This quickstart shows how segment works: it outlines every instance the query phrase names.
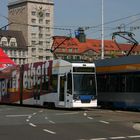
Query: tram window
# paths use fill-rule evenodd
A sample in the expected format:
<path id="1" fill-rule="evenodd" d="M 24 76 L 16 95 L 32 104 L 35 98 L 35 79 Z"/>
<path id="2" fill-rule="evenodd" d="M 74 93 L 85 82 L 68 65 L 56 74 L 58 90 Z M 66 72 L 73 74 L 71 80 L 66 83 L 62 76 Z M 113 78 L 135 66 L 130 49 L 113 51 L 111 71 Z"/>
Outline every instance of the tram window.
<path id="1" fill-rule="evenodd" d="M 45 82 L 42 83 L 42 90 L 44 90 L 48 91 L 49 89 L 49 87 L 48 76 L 44 76 L 43 78 L 45 78 L 41 80 Z"/>
<path id="2" fill-rule="evenodd" d="M 126 92 L 140 92 L 140 84 L 139 86 L 140 80 L 140 73 L 127 73 L 126 76 Z"/>
<path id="3" fill-rule="evenodd" d="M 126 74 L 120 74 L 121 78 L 120 76 L 120 83 L 121 89 L 120 87 L 120 92 L 126 92 L 126 88 L 127 90 L 126 85 Z"/>
<path id="4" fill-rule="evenodd" d="M 139 86 L 140 80 L 140 73 L 118 73 L 114 74 L 107 74 L 97 75 L 98 89 L 99 92 L 140 92 L 140 84 Z"/>
<path id="5" fill-rule="evenodd" d="M 52 75 L 50 81 L 50 90 L 53 92 L 57 92 L 57 87 L 58 79 L 58 75 Z"/>
<path id="6" fill-rule="evenodd" d="M 139 86 L 140 80 L 140 73 L 136 73 L 132 75 L 134 75 L 133 78 L 132 82 L 133 80 L 133 92 L 140 92 L 140 84 Z"/>
<path id="7" fill-rule="evenodd" d="M 97 75 L 97 79 L 98 91 L 100 92 L 104 92 L 108 91 L 109 87 L 109 81 L 106 79 L 108 79 L 108 75 L 103 75 L 105 74 L 101 75 Z"/>
<path id="8" fill-rule="evenodd" d="M 126 92 L 132 92 L 134 89 L 134 76 L 131 74 L 127 74 L 126 77 Z"/>
<path id="9" fill-rule="evenodd" d="M 97 75 L 98 89 L 100 92 L 124 92 L 126 88 L 125 85 L 125 76 L 119 73 L 115 74 L 105 74 L 98 76 Z"/>

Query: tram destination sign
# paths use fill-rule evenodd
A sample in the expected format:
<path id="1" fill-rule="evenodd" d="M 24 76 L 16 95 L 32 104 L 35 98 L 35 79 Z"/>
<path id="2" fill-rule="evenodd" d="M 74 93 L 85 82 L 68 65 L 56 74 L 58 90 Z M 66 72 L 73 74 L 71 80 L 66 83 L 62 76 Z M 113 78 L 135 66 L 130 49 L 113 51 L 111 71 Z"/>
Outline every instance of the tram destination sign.
<path id="1" fill-rule="evenodd" d="M 73 67 L 73 72 L 95 72 L 95 71 L 94 67 Z"/>

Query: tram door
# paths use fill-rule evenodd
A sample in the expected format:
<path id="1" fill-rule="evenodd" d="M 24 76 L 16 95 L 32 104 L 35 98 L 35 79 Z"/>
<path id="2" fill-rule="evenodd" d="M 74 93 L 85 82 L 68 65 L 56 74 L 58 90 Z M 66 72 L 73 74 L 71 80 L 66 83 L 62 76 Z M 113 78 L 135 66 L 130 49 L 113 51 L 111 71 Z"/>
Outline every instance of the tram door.
<path id="1" fill-rule="evenodd" d="M 66 79 L 64 75 L 60 75 L 59 78 L 59 102 L 63 102 L 62 106 L 63 104 L 64 106 L 65 94 L 65 80 L 66 82 L 65 78 Z"/>

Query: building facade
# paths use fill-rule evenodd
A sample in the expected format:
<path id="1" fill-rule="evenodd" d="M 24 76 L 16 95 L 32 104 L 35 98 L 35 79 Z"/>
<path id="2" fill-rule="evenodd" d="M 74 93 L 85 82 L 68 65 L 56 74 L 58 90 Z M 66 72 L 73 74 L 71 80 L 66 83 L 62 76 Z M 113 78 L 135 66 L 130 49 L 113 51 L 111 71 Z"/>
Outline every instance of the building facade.
<path id="1" fill-rule="evenodd" d="M 53 0 L 9 0 L 8 7 L 8 13 L 9 23 L 11 23 L 9 26 L 9 30 L 15 30 L 22 31 L 26 41 L 26 45 L 28 46 L 28 63 L 39 61 L 44 61 L 48 59 L 52 59 L 52 55 L 50 51 L 50 50 L 52 43 L 53 29 L 52 31 L 53 24 L 54 4 Z"/>
<path id="2" fill-rule="evenodd" d="M 75 38 L 70 37 L 66 36 L 54 36 L 53 38 L 52 51 L 55 57 L 64 59 L 70 61 L 84 61 L 93 62 L 94 60 L 101 59 L 101 40 L 93 39 L 87 39 L 83 28 L 79 27 L 76 34 L 75 33 Z M 138 45 L 134 47 L 133 46 L 132 44 L 118 44 L 112 40 L 104 40 L 104 58 L 108 58 L 119 57 L 126 55 L 128 55 L 130 51 L 130 55 L 139 55 L 140 53 L 140 45 Z"/>
<path id="3" fill-rule="evenodd" d="M 17 64 L 21 64 L 19 65 L 27 63 L 27 58 L 28 58 L 27 56 L 28 52 L 28 48 L 27 48 L 25 40 L 21 31 L 14 31 L 6 30 L 8 31 L 4 30 L 5 31 L 1 30 L 0 31 L 0 48 L 2 48 L 5 53 Z"/>
<path id="4" fill-rule="evenodd" d="M 86 39 L 85 42 L 81 42 L 78 38 L 71 38 L 65 39 L 68 37 L 64 36 L 54 36 L 53 39 L 54 41 L 52 47 L 54 51 L 54 56 L 58 57 L 56 58 L 61 58 L 65 60 L 72 61 L 82 61 L 93 62 L 94 60 L 101 59 L 101 40 L 91 39 Z M 127 44 L 119 44 L 120 48 L 111 40 L 104 40 L 104 58 L 108 58 L 119 57 L 126 55 L 127 55 L 132 46 L 133 45 Z M 140 53 L 140 44 L 133 49 L 133 50 L 130 55 L 139 55 Z"/>

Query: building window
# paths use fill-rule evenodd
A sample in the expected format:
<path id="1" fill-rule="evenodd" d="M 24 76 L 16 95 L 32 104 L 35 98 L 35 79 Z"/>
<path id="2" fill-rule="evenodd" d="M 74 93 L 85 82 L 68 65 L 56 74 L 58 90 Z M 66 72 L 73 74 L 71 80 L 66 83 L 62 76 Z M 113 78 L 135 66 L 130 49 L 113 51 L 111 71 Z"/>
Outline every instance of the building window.
<path id="1" fill-rule="evenodd" d="M 39 56 L 39 60 L 43 60 L 43 56 Z"/>
<path id="2" fill-rule="evenodd" d="M 65 52 L 67 50 L 64 48 L 62 48 L 62 52 Z"/>
<path id="3" fill-rule="evenodd" d="M 36 55 L 32 55 L 32 61 L 36 61 Z"/>
<path id="4" fill-rule="evenodd" d="M 58 52 L 61 52 L 61 48 L 58 48 L 54 51 Z"/>
<path id="5" fill-rule="evenodd" d="M 26 53 L 24 52 L 26 51 L 23 51 L 23 55 L 24 57 Z"/>
<path id="6" fill-rule="evenodd" d="M 33 33 L 31 34 L 32 38 L 36 38 L 36 33 Z"/>
<path id="7" fill-rule="evenodd" d="M 50 41 L 46 41 L 46 45 L 50 45 Z"/>
<path id="8" fill-rule="evenodd" d="M 32 11 L 31 13 L 33 17 L 34 16 L 36 15 L 36 11 Z"/>
<path id="9" fill-rule="evenodd" d="M 39 45 L 43 45 L 43 41 L 39 41 Z"/>
<path id="10" fill-rule="evenodd" d="M 2 41 L 2 46 L 8 46 L 8 42 L 6 41 Z"/>
<path id="11" fill-rule="evenodd" d="M 21 56 L 21 51 L 19 51 L 19 56 Z"/>
<path id="12" fill-rule="evenodd" d="M 36 41 L 33 41 L 31 42 L 33 46 L 34 45 L 36 44 Z"/>
<path id="13" fill-rule="evenodd" d="M 36 52 L 36 48 L 32 48 L 32 53 L 35 53 Z"/>
<path id="14" fill-rule="evenodd" d="M 50 60 L 50 56 L 46 56 L 46 60 Z"/>
<path id="15" fill-rule="evenodd" d="M 18 55 L 17 54 L 16 50 L 14 50 L 14 56 Z"/>
<path id="16" fill-rule="evenodd" d="M 34 33 L 38 32 L 38 27 L 31 27 L 31 32 Z"/>
<path id="17" fill-rule="evenodd" d="M 76 56 L 76 59 L 79 60 L 80 60 L 80 56 Z"/>
<path id="18" fill-rule="evenodd" d="M 49 25 L 50 24 L 50 20 L 46 20 L 46 24 Z"/>
<path id="19" fill-rule="evenodd" d="M 12 57 L 12 50 L 10 50 L 10 54 Z"/>
<path id="20" fill-rule="evenodd" d="M 43 32 L 43 27 L 39 27 L 39 32 Z"/>
<path id="21" fill-rule="evenodd" d="M 9 42 L 9 46 L 13 47 L 17 47 L 17 43 L 16 38 L 12 37 Z"/>
<path id="22" fill-rule="evenodd" d="M 50 40 L 50 34 L 46 34 L 46 38 L 49 38 Z"/>
<path id="23" fill-rule="evenodd" d="M 40 39 L 43 38 L 43 34 L 39 34 L 39 37 Z"/>
<path id="24" fill-rule="evenodd" d="M 11 42 L 10 45 L 11 47 L 15 47 L 16 45 L 16 43 L 15 42 Z"/>
<path id="25" fill-rule="evenodd" d="M 46 13 L 46 17 L 50 17 L 50 13 Z"/>
<path id="26" fill-rule="evenodd" d="M 48 27 L 46 27 L 46 32 L 50 32 L 50 28 Z"/>
<path id="27" fill-rule="evenodd" d="M 36 23 L 36 19 L 31 19 L 32 24 L 33 23 Z"/>
<path id="28" fill-rule="evenodd" d="M 1 40 L 1 44 L 4 46 L 8 46 L 8 39 L 6 37 L 2 37 Z"/>
<path id="29" fill-rule="evenodd" d="M 21 51 L 21 56 L 23 56 L 23 51 Z"/>
<path id="30" fill-rule="evenodd" d="M 72 48 L 70 48 L 69 47 L 68 52 L 72 52 Z"/>
<path id="31" fill-rule="evenodd" d="M 43 48 L 39 48 L 39 53 L 43 53 Z"/>
<path id="32" fill-rule="evenodd" d="M 78 48 L 75 48 L 75 52 L 78 53 Z"/>
<path id="33" fill-rule="evenodd" d="M 39 24 L 43 24 L 43 19 L 39 19 Z"/>

